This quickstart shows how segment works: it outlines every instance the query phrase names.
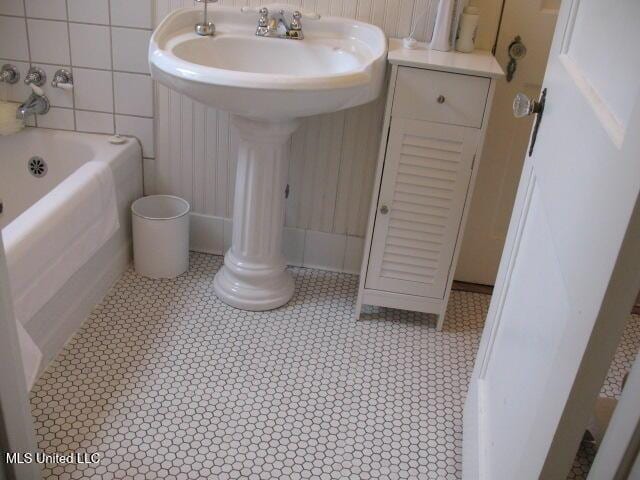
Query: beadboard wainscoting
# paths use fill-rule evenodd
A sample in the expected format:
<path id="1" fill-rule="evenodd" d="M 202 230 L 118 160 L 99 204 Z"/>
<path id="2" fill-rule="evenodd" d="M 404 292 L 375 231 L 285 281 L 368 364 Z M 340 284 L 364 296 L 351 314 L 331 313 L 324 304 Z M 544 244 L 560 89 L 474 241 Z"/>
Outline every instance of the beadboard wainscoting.
<path id="1" fill-rule="evenodd" d="M 288 264 L 292 266 L 305 267 L 356 274 L 360 272 L 364 242 L 363 237 L 342 234 L 330 233 L 291 227 L 285 227 L 283 237 L 283 249 Z M 201 252 L 223 255 L 231 245 L 232 219 L 195 213 L 191 213 L 190 220 L 190 240 L 191 250 Z"/>
<path id="2" fill-rule="evenodd" d="M 384 112 L 384 97 L 370 104 L 344 111 L 306 118 L 292 137 L 289 173 L 289 194 L 286 205 L 285 254 L 290 264 L 358 273 L 362 255 L 362 248 L 370 204 Z M 157 144 L 155 166 L 155 192 L 178 195 L 188 200 L 193 208 L 192 249 L 221 254 L 228 247 L 235 183 L 236 133 L 230 128 L 229 113 L 206 107 L 162 86 L 156 85 L 156 108 Z M 407 36 L 415 20 L 420 17 L 416 30 L 418 39 L 425 39 L 432 27 L 438 0 L 299 0 L 286 2 L 298 8 L 323 14 L 349 17 L 379 25 L 388 36 Z M 195 4 L 192 0 L 156 0 L 156 14 L 158 22 L 174 9 Z M 223 0 L 217 4 L 232 6 L 257 6 L 271 2 L 264 0 Z"/>

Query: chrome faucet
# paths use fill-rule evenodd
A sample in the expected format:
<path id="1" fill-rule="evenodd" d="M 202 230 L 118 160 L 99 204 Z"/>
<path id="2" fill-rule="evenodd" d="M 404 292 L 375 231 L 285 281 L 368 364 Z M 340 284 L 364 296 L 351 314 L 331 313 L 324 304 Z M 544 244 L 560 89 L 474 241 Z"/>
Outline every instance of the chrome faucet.
<path id="1" fill-rule="evenodd" d="M 44 115 L 50 110 L 50 103 L 48 99 L 38 87 L 35 87 L 33 92 L 25 102 L 18 107 L 16 115 L 16 118 L 24 121 L 28 118 L 35 115 Z"/>
<path id="2" fill-rule="evenodd" d="M 197 23 L 195 26 L 195 31 L 198 35 L 203 36 L 213 36 L 215 33 L 215 27 L 214 23 L 208 20 L 208 3 L 216 2 L 219 0 L 197 0 L 195 2 L 204 3 L 204 15 L 203 22 Z"/>
<path id="3" fill-rule="evenodd" d="M 40 67 L 32 66 L 29 70 L 25 78 L 24 83 L 31 86 L 32 92 L 28 99 L 17 108 L 16 118 L 24 121 L 28 118 L 35 115 L 42 115 L 47 113 L 50 108 L 50 103 L 48 99 L 41 88 L 46 82 L 46 74 Z"/>
<path id="4" fill-rule="evenodd" d="M 259 16 L 258 25 L 256 31 L 257 36 L 277 38 L 302 40 L 304 36 L 302 29 L 301 19 L 302 15 L 299 11 L 294 11 L 290 22 L 287 21 L 286 15 L 284 10 L 280 10 L 270 15 L 268 9 L 263 7 L 259 11 Z"/>

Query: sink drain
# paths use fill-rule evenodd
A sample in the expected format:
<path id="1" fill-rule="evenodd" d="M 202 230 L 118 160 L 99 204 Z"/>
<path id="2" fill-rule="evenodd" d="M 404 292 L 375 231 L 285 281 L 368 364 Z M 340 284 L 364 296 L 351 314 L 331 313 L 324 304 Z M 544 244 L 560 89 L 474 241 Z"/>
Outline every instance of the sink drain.
<path id="1" fill-rule="evenodd" d="M 48 167 L 46 163 L 43 158 L 38 156 L 33 156 L 28 162 L 28 168 L 30 173 L 34 176 L 38 178 L 44 177 L 48 171 Z"/>

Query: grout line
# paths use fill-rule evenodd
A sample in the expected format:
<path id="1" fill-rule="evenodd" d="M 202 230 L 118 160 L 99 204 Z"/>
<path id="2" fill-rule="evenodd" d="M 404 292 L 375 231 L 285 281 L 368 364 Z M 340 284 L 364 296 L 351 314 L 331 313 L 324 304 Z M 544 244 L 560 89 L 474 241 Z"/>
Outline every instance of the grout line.
<path id="1" fill-rule="evenodd" d="M 70 25 L 67 21 L 67 33 L 68 37 L 69 55 L 70 64 L 73 65 L 72 51 L 71 44 Z M 75 102 L 76 92 L 75 87 L 72 92 L 72 104 L 74 111 L 73 116 L 74 130 L 77 130 L 77 121 L 75 111 Z M 67 19 L 69 18 L 69 7 L 68 0 L 65 0 L 65 4 Z M 73 73 L 73 67 L 72 70 Z"/>
<path id="2" fill-rule="evenodd" d="M 118 134 L 116 123 L 116 104 L 115 81 L 114 65 L 113 44 L 113 31 L 111 9 L 111 0 L 108 0 L 108 7 L 109 29 L 110 60 L 111 62 L 112 95 L 113 115 L 112 122 L 113 120 L 113 130 L 115 134 Z"/>
<path id="3" fill-rule="evenodd" d="M 32 58 L 30 41 L 29 28 L 28 22 L 26 14 L 26 0 L 22 0 L 24 15 L 25 28 L 27 43 L 27 49 L 28 59 L 29 69 L 32 65 L 31 60 Z M 38 116 L 34 114 L 34 123 L 37 128 L 38 125 Z"/>
<path id="4" fill-rule="evenodd" d="M 25 10 L 25 16 L 19 15 L 0 14 L 0 17 L 17 18 L 24 18 L 30 20 L 34 20 L 56 22 L 63 23 L 63 22 L 76 24 L 93 26 L 110 27 L 144 31 L 148 32 L 152 32 L 153 28 L 131 26 L 125 25 L 115 25 L 98 23 L 78 21 L 68 19 L 57 19 L 41 17 L 26 16 L 26 8 Z M 69 11 L 67 7 L 67 18 Z"/>

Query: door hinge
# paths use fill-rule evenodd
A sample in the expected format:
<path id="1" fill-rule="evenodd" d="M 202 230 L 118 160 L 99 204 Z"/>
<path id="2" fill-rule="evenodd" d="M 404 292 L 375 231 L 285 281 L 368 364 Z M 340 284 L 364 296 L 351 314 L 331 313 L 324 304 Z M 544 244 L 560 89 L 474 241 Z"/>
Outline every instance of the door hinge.
<path id="1" fill-rule="evenodd" d="M 287 184 L 285 190 L 285 199 L 288 199 L 289 197 L 290 192 L 290 188 L 289 184 Z"/>

